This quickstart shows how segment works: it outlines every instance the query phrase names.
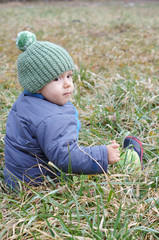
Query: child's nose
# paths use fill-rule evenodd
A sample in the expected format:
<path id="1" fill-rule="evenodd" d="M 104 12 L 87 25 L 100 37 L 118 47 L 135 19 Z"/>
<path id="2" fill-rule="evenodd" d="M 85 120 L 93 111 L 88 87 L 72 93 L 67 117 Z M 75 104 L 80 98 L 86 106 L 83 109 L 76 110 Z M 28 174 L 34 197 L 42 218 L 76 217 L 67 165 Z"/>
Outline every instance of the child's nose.
<path id="1" fill-rule="evenodd" d="M 71 80 L 70 79 L 66 77 L 64 80 L 64 88 L 70 87 L 71 85 Z"/>

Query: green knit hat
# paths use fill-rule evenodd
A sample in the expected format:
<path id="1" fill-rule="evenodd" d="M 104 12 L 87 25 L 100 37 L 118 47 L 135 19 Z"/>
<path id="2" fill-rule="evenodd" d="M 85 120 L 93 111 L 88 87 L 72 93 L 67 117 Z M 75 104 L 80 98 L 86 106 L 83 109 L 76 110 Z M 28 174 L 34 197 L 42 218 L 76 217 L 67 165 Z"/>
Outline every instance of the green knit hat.
<path id="1" fill-rule="evenodd" d="M 72 59 L 68 53 L 65 49 L 57 45 L 50 42 L 40 41 L 36 41 L 36 36 L 32 33 L 27 31 L 23 31 L 17 35 L 16 44 L 19 49 L 24 52 L 19 55 L 17 64 L 18 72 L 18 78 L 21 85 L 24 89 L 32 93 L 36 93 L 43 87 L 54 79 L 58 77 L 65 72 L 69 70 L 74 70 L 75 66 Z"/>

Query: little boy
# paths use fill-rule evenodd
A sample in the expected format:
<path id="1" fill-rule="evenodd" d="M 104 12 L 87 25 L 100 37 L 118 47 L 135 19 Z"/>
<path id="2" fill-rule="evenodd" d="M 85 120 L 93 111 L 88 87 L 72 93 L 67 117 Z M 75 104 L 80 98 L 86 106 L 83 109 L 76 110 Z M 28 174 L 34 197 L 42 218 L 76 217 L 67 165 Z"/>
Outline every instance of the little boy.
<path id="1" fill-rule="evenodd" d="M 62 47 L 48 42 L 36 41 L 35 34 L 25 31 L 18 34 L 16 43 L 19 49 L 23 51 L 19 56 L 17 65 L 19 81 L 24 90 L 14 104 L 9 114 L 6 126 L 5 147 L 5 161 L 4 178 L 8 186 L 14 189 L 18 188 L 18 180 L 31 184 L 36 185 L 43 182 L 44 176 L 49 176 L 53 178 L 60 174 L 56 167 L 64 172 L 68 172 L 69 167 L 71 164 L 71 172 L 77 174 L 100 174 L 107 170 L 109 164 L 113 164 L 120 161 L 119 146 L 114 140 L 111 145 L 106 145 L 90 147 L 79 147 L 77 142 L 80 128 L 80 123 L 78 119 L 78 114 L 76 108 L 69 101 L 73 91 L 73 82 L 72 75 L 75 67 L 72 59 L 68 53 Z M 56 166 L 54 170 L 47 164 L 51 162 Z"/>

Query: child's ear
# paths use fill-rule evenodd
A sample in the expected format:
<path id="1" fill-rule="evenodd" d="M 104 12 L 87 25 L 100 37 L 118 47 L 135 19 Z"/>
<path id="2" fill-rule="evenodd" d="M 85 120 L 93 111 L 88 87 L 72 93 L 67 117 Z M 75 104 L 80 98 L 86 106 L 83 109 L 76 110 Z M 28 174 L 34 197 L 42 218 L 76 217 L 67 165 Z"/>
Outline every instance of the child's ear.
<path id="1" fill-rule="evenodd" d="M 38 90 L 37 93 L 41 94 L 41 90 L 44 88 L 42 88 Z"/>

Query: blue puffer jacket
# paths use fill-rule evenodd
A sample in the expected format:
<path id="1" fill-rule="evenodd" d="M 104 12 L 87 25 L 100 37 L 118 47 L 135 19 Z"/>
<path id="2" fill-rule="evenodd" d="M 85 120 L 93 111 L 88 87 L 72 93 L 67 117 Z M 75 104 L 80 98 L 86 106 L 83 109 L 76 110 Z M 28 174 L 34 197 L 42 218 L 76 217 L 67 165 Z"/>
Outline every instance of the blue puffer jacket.
<path id="1" fill-rule="evenodd" d="M 79 147 L 77 142 L 78 140 L 78 135 L 80 128 L 80 123 L 78 119 L 78 114 L 76 108 L 69 102 L 63 106 L 56 105 L 46 100 L 39 94 L 29 94 L 24 91 L 14 104 L 9 114 L 6 127 L 5 146 L 5 162 L 4 177 L 6 182 L 10 187 L 14 188 L 16 187 L 15 183 L 18 179 L 26 182 L 35 184 L 43 181 L 43 176 L 49 175 L 52 178 L 59 174 L 58 170 L 53 173 L 53 169 L 49 167 L 48 162 L 51 162 L 64 172 L 68 172 L 68 168 L 71 162 L 72 173 L 83 174 L 93 174 L 102 173 L 102 170 L 99 165 L 106 171 L 107 171 L 108 162 L 107 157 L 107 150 L 106 145 L 90 147 Z M 100 164 L 98 165 L 94 160 L 95 159 Z"/>

